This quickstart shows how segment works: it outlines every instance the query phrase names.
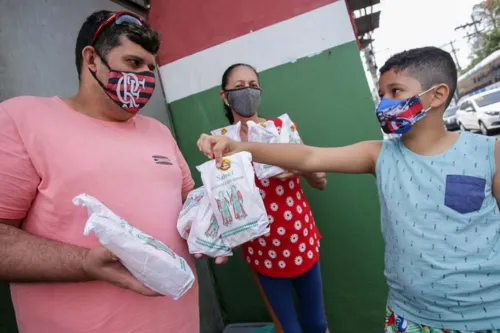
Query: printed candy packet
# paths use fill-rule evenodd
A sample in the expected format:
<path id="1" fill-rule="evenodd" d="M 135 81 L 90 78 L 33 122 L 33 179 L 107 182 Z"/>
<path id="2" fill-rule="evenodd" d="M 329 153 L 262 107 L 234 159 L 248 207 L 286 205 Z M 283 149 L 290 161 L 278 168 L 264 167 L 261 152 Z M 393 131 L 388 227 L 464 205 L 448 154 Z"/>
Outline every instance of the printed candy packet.
<path id="1" fill-rule="evenodd" d="M 268 233 L 269 229 L 269 222 L 263 201 L 255 182 L 255 174 L 251 162 L 251 154 L 247 152 L 241 152 L 224 158 L 219 169 L 213 159 L 197 167 L 200 172 L 207 196 L 220 228 L 220 233 L 226 245 L 233 248 Z"/>
<path id="2" fill-rule="evenodd" d="M 280 143 L 301 144 L 301 139 L 295 124 L 290 118 L 288 114 L 284 114 L 279 117 L 278 118 L 282 120 L 282 128 L 280 134 Z"/>
<path id="3" fill-rule="evenodd" d="M 135 278 L 149 288 L 161 294 L 169 296 L 176 300 L 183 296 L 192 286 L 194 282 L 194 275 L 186 261 L 175 253 L 163 243 L 138 229 L 113 212 L 98 200 L 86 194 L 80 194 L 72 200 L 76 206 L 83 206 L 87 208 L 89 217 L 85 226 L 84 235 L 88 236 L 91 232 L 95 234 L 101 244 L 119 258 L 121 262 Z"/>
<path id="4" fill-rule="evenodd" d="M 182 237 L 187 240 L 188 238 L 188 234 L 187 229 L 191 228 L 192 224 L 197 217 L 198 212 L 200 203 L 202 199 L 205 195 L 205 191 L 203 187 L 201 187 L 190 192 L 187 197 L 182 209 L 179 215 L 177 226 L 178 231 L 181 236 Z"/>
<path id="5" fill-rule="evenodd" d="M 241 122 L 238 122 L 238 123 L 211 131 L 212 136 L 225 136 L 234 141 L 241 141 L 240 131 L 241 129 Z"/>
<path id="6" fill-rule="evenodd" d="M 201 253 L 210 257 L 216 257 L 231 256 L 232 252 L 231 248 L 227 246 L 221 236 L 219 224 L 210 204 L 208 197 L 204 196 L 201 200 L 199 207 L 197 208 L 198 214 L 192 225 L 188 240 L 188 246 L 190 254 L 197 254 Z"/>
<path id="7" fill-rule="evenodd" d="M 263 123 L 258 124 L 252 121 L 247 122 L 248 128 L 248 142 L 255 142 L 273 144 L 280 143 L 280 135 L 276 126 L 273 121 L 267 121 Z M 258 163 L 254 163 L 254 167 L 255 173 L 258 179 L 265 179 L 273 177 L 280 174 L 284 172 L 284 170 L 278 167 L 270 165 Z"/>

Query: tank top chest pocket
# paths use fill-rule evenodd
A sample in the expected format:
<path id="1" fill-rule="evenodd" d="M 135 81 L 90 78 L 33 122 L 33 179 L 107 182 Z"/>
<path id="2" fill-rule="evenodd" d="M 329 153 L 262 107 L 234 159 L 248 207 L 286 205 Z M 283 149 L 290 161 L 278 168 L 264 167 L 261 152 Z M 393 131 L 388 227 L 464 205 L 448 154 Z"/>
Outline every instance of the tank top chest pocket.
<path id="1" fill-rule="evenodd" d="M 446 179 L 445 200 L 445 205 L 448 207 L 461 214 L 466 214 L 481 210 L 485 195 L 486 180 L 484 178 L 462 175 L 447 175 Z"/>

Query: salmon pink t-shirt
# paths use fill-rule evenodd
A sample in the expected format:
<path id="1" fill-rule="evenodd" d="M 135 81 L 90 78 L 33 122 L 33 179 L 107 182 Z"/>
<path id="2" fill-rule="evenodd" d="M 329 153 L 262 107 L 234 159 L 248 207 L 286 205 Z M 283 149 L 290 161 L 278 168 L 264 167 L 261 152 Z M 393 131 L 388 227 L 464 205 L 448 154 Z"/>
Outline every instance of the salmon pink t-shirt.
<path id="1" fill-rule="evenodd" d="M 195 272 L 194 262 L 176 228 L 177 217 L 182 205 L 181 193 L 192 189 L 194 184 L 187 166 L 169 129 L 154 119 L 138 115 L 125 123 L 106 122 L 89 117 L 69 108 L 60 98 L 20 97 L 0 103 L 0 219 L 24 219 L 21 229 L 34 235 L 87 248 L 98 246 L 98 239 L 93 235 L 84 238 L 83 232 L 87 217 L 86 209 L 73 206 L 72 199 L 83 192 L 95 197 L 116 213 L 138 228 L 162 241 L 186 260 Z M 199 333 L 198 287 L 197 283 L 179 300 L 175 301 L 169 297 L 145 297 L 101 281 L 76 283 L 11 283 L 11 291 L 20 333 Z"/>

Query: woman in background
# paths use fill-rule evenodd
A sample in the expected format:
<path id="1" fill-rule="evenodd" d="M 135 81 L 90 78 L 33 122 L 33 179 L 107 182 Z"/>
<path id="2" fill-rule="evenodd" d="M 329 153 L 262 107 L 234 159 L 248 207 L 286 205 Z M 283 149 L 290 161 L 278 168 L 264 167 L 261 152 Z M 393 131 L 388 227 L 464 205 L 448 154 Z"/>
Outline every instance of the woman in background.
<path id="1" fill-rule="evenodd" d="M 308 202 L 302 189 L 300 177 L 304 178 L 313 188 L 323 190 L 326 185 L 325 173 L 301 174 L 291 171 L 270 179 L 255 180 L 259 188 L 271 223 L 269 234 L 247 243 L 242 246 L 244 256 L 256 275 L 267 304 L 270 305 L 276 326 L 281 326 L 285 333 L 323 333 L 328 332 L 322 294 L 322 285 L 319 262 L 320 235 Z M 242 141 L 248 141 L 248 121 L 259 123 L 272 120 L 279 130 L 283 124 L 280 119 L 267 119 L 259 117 L 258 112 L 262 91 L 260 87 L 258 74 L 254 68 L 247 64 L 236 64 L 229 67 L 223 75 L 220 95 L 223 101 L 227 118 L 230 124 L 241 122 L 240 136 Z M 301 320 L 300 323 L 294 305 L 293 292 L 294 288 L 298 296 Z"/>

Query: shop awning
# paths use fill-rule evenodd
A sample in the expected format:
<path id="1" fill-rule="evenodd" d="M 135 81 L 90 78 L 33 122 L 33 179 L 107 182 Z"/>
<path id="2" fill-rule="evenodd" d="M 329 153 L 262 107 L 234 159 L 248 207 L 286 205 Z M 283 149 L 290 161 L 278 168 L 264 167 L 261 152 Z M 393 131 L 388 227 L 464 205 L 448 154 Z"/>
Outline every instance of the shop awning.
<path id="1" fill-rule="evenodd" d="M 377 28 L 379 27 L 380 17 L 380 11 L 367 15 L 365 15 L 355 19 L 355 22 L 357 30 L 358 36 L 360 37 L 367 33 L 371 32 Z"/>
<path id="2" fill-rule="evenodd" d="M 349 9 L 353 11 L 356 10 L 358 10 L 372 6 L 373 6 L 380 3 L 380 0 L 348 0 L 346 1 Z"/>

